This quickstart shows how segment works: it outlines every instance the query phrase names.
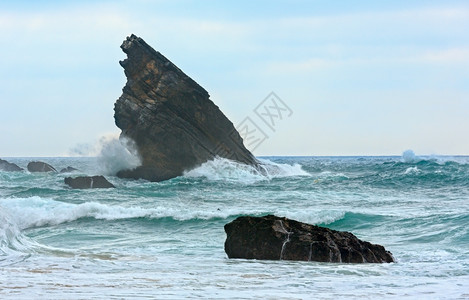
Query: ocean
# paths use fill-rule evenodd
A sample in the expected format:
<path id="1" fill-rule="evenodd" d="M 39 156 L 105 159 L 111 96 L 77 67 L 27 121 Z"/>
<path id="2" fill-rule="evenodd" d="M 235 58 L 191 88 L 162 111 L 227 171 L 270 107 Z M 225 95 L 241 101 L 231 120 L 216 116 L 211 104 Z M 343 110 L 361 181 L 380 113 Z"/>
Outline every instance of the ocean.
<path id="1" fill-rule="evenodd" d="M 301 299 L 469 299 L 469 157 L 430 156 L 420 157 L 408 153 L 404 156 L 386 157 L 261 157 L 267 167 L 262 174 L 250 167 L 223 159 L 216 159 L 171 180 L 155 183 L 139 180 L 124 180 L 107 174 L 106 178 L 115 185 L 116 189 L 71 190 L 64 183 L 65 176 L 98 175 L 106 173 L 97 158 L 64 157 L 46 158 L 4 158 L 25 168 L 29 161 L 38 160 L 44 161 L 59 169 L 71 166 L 80 170 L 76 173 L 62 174 L 18 172 L 0 172 L 0 299 Z M 340 264 L 309 262 L 228 259 L 224 251 L 225 232 L 223 226 L 239 216 L 248 215 L 260 216 L 272 214 L 353 233 L 361 239 L 382 245 L 393 254 L 397 262 L 388 264 Z"/>

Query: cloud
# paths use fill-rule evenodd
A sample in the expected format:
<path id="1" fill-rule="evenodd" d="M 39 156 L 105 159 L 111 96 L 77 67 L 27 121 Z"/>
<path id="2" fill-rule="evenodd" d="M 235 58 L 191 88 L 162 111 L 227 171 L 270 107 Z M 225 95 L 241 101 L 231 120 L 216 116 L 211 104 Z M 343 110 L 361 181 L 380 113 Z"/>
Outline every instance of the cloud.
<path id="1" fill-rule="evenodd" d="M 117 98 L 125 79 L 117 61 L 126 57 L 118 48 L 125 36 L 134 33 L 142 37 L 215 95 L 219 105 L 228 107 L 227 115 L 240 115 L 240 120 L 251 107 L 251 101 L 257 101 L 273 89 L 281 95 L 291 95 L 292 105 L 308 112 L 308 105 L 322 93 L 323 103 L 331 103 L 325 109 L 336 115 L 360 87 L 360 93 L 382 86 L 398 95 L 401 90 L 431 88 L 433 93 L 439 88 L 462 94 L 461 99 L 468 99 L 460 65 L 467 66 L 469 59 L 469 7 L 453 2 L 442 2 L 434 6 L 412 4 L 416 9 L 406 9 L 400 4 L 339 8 L 322 4 L 329 9 L 315 10 L 307 3 L 308 9 L 285 9 L 291 4 L 271 4 L 267 11 L 238 9 L 232 13 L 226 4 L 217 4 L 213 11 L 197 2 L 187 2 L 190 8 L 197 6 L 197 10 L 182 11 L 173 1 L 140 1 L 137 5 L 131 1 L 86 1 L 74 4 L 58 2 L 33 8 L 1 9 L 0 14 L 0 31 L 8 46 L 2 48 L 0 58 L 0 100 L 4 114 L 11 117 L 0 120 L 5 145 L 18 144 L 18 136 L 39 136 L 43 139 L 56 141 L 46 150 L 41 150 L 30 141 L 24 141 L 21 148 L 52 155 L 65 152 L 71 145 L 99 137 L 101 133 L 115 129 L 112 117 L 112 102 Z M 403 102 L 423 101 L 420 96 L 401 93 Z M 366 100 L 360 99 L 356 101 L 357 108 L 382 98 L 380 94 Z M 303 147 L 299 141 L 288 142 L 289 149 Z M 369 116 L 357 110 L 357 116 L 369 120 Z M 14 134 L 14 128 L 26 128 L 22 134 Z M 84 146 L 82 150 L 87 154 L 96 150 Z M 351 137 L 358 125 L 350 124 Z M 441 64 L 445 66 L 446 77 L 441 76 Z M 46 115 L 46 120 L 38 121 L 37 114 Z M 304 116 L 299 126 L 310 118 Z M 274 148 L 270 154 L 279 154 Z M 420 113 L 416 118 L 424 121 Z M 10 156 L 17 153 L 9 149 Z"/>
<path id="2" fill-rule="evenodd" d="M 469 47 L 460 47 L 456 48 L 445 49 L 438 51 L 432 51 L 425 53 L 421 56 L 415 59 L 419 61 L 430 63 L 447 64 L 469 64 Z"/>

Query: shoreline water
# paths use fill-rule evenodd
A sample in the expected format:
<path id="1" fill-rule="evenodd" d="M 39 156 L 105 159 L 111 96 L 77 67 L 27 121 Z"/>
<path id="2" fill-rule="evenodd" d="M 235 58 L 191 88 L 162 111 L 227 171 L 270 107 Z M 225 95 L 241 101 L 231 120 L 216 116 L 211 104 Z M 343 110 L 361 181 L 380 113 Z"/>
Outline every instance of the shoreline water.
<path id="1" fill-rule="evenodd" d="M 17 173 L 0 172 L 1 249 L 0 254 L 0 296 L 6 299 L 53 299 L 134 298 L 138 297 L 163 299 L 204 298 L 218 299 L 239 298 L 307 299 L 314 295 L 318 298 L 421 298 L 462 299 L 469 295 L 465 282 L 469 280 L 469 233 L 466 225 L 469 220 L 469 157 L 433 159 L 420 157 L 407 161 L 402 157 L 341 157 L 263 157 L 283 166 L 284 173 L 263 177 L 237 165 L 221 161 L 198 168 L 190 174 L 159 183 L 121 179 L 111 176 L 106 177 L 118 187 L 114 190 L 70 190 L 63 183 L 64 174 L 33 174 L 26 171 Z M 362 239 L 383 245 L 393 253 L 398 263 L 382 265 L 333 264 L 277 261 L 229 260 L 223 250 L 225 235 L 223 225 L 241 215 L 260 215 L 274 214 L 353 233 Z M 98 170 L 95 158 L 40 158 L 58 168 L 70 165 L 89 175 Z M 10 161 L 27 164 L 28 158 L 17 158 Z"/>

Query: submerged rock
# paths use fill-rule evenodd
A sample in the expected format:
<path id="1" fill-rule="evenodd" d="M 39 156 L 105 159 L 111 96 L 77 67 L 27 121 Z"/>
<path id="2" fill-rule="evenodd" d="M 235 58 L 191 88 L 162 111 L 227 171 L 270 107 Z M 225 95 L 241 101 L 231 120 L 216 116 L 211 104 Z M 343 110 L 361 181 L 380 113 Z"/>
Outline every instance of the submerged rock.
<path id="1" fill-rule="evenodd" d="M 337 231 L 284 218 L 270 215 L 262 217 L 240 217 L 224 226 L 227 237 L 225 244 L 225 251 L 229 258 L 238 258 L 268 260 L 290 260 L 347 263 L 388 263 L 394 261 L 391 253 L 385 250 L 383 246 L 370 243 L 359 239 L 351 233 Z"/>
<path id="2" fill-rule="evenodd" d="M 79 189 L 102 188 L 115 188 L 115 186 L 111 183 L 103 176 L 81 176 L 74 178 L 70 177 L 66 177 L 64 180 L 65 184 L 66 184 L 75 189 Z"/>
<path id="3" fill-rule="evenodd" d="M 55 168 L 45 162 L 35 161 L 33 162 L 28 163 L 27 168 L 29 172 L 53 172 L 57 173 L 57 171 Z"/>
<path id="4" fill-rule="evenodd" d="M 60 170 L 60 173 L 68 173 L 76 171 L 77 171 L 79 170 L 73 167 L 69 166 Z"/>
<path id="5" fill-rule="evenodd" d="M 6 171 L 10 172 L 21 171 L 24 169 L 22 168 L 17 165 L 13 163 L 11 163 L 5 160 L 0 159 L 0 171 Z"/>
<path id="6" fill-rule="evenodd" d="M 119 63 L 124 69 L 127 81 L 122 94 L 115 104 L 115 123 L 122 131 L 121 135 L 131 139 L 135 142 L 143 164 L 135 169 L 121 171 L 116 175 L 127 178 L 141 178 L 153 181 L 161 181 L 182 175 L 185 170 L 191 169 L 217 156 L 231 159 L 246 164 L 257 165 L 258 163 L 254 156 L 244 147 L 242 139 L 232 123 L 209 98 L 209 93 L 160 53 L 154 50 L 141 38 L 131 35 L 121 45 L 122 50 L 126 53 L 128 58 Z"/>

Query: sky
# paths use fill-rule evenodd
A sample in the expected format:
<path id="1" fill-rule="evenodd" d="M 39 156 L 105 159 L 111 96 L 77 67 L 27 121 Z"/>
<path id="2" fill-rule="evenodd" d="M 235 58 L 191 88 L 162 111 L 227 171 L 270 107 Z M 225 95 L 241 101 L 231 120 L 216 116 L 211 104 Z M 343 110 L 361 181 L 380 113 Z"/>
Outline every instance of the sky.
<path id="1" fill-rule="evenodd" d="M 0 157 L 21 157 L 91 155 L 103 137 L 117 136 L 121 131 L 114 125 L 113 104 L 121 94 L 126 78 L 118 62 L 126 57 L 120 48 L 122 41 L 133 32 L 163 54 L 208 91 L 212 99 L 237 127 L 247 119 L 267 137 L 251 151 L 256 155 L 399 155 L 409 148 L 419 155 L 469 155 L 469 1 L 318 1 L 223 1 L 143 0 L 121 1 L 17 1 L 0 1 Z M 267 107 L 271 91 L 275 93 L 285 109 L 275 120 L 275 126 L 267 126 L 258 110 Z"/>

